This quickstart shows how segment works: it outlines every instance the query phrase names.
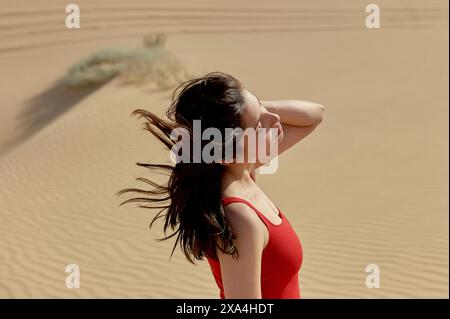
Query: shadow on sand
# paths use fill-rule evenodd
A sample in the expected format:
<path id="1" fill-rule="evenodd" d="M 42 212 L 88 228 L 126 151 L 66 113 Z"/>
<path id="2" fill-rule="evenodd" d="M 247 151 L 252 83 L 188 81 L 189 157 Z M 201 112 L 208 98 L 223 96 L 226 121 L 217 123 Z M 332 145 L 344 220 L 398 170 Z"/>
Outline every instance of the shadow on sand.
<path id="1" fill-rule="evenodd" d="M 83 87 L 77 88 L 73 87 L 69 87 L 62 81 L 58 81 L 49 88 L 28 100 L 23 110 L 16 116 L 18 135 L 1 146 L 0 155 L 1 156 L 15 148 L 50 123 L 65 113 L 82 100 L 103 86 L 108 83 L 95 84 L 89 87 Z"/>

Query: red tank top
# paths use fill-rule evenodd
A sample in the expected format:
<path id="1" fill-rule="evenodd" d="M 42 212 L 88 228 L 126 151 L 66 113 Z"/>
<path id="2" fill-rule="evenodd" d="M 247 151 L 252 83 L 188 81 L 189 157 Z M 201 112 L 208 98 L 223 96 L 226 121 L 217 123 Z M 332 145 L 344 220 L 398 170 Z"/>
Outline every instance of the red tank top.
<path id="1" fill-rule="evenodd" d="M 269 235 L 269 240 L 267 246 L 263 249 L 261 264 L 261 291 L 263 299 L 297 299 L 301 298 L 298 277 L 298 273 L 302 264 L 303 256 L 303 250 L 299 239 L 294 230 L 280 209 L 276 206 L 281 220 L 281 224 L 276 225 L 271 222 L 249 202 L 243 199 L 236 197 L 227 197 L 222 199 L 223 205 L 236 202 L 240 202 L 246 204 L 254 210 L 267 227 Z M 209 264 L 215 280 L 220 292 L 220 298 L 225 299 L 223 286 L 221 276 L 220 264 L 218 260 L 207 258 Z"/>

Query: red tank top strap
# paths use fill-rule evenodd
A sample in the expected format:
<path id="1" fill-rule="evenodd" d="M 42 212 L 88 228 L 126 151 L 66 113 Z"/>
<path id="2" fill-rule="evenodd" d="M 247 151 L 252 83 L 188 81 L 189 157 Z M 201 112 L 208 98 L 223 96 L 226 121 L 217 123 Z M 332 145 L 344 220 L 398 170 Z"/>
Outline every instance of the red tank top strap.
<path id="1" fill-rule="evenodd" d="M 269 229 L 274 226 L 280 226 L 274 224 L 270 221 L 254 206 L 251 203 L 244 199 L 237 197 L 226 197 L 221 199 L 223 205 L 227 205 L 231 203 L 240 202 L 245 204 L 253 209 L 264 223 Z M 279 217 L 282 218 L 283 223 L 283 219 L 281 211 L 277 208 L 279 213 Z"/>

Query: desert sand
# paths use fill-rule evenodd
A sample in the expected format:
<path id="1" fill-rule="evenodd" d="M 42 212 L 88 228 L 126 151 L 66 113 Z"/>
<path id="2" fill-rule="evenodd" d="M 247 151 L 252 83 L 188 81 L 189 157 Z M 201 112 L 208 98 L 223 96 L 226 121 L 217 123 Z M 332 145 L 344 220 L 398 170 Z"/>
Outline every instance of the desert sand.
<path id="1" fill-rule="evenodd" d="M 377 1 L 381 9 L 381 29 L 365 28 L 365 6 L 359 1 L 246 1 L 106 1 L 76 1 L 81 10 L 81 29 L 65 29 L 65 1 L 9 1 L 0 0 L 0 298 L 98 297 L 173 298 L 218 298 L 218 291 L 206 261 L 190 265 L 178 248 L 170 261 L 169 257 L 174 240 L 159 243 L 154 240 L 163 235 L 160 221 L 149 231 L 149 223 L 156 212 L 131 205 L 119 206 L 120 200 L 113 195 L 119 190 L 128 187 L 146 187 L 136 177 L 157 178 L 135 162 L 167 163 L 168 155 L 156 139 L 142 129 L 140 121 L 129 116 L 135 108 L 145 108 L 161 115 L 169 105 L 171 91 L 157 91 L 134 85 L 121 85 L 115 79 L 103 86 L 81 91 L 66 90 L 56 83 L 72 64 L 96 50 L 113 46 L 128 48 L 141 47 L 142 37 L 149 33 L 164 32 L 167 36 L 166 47 L 194 74 L 221 71 L 233 74 L 262 99 L 298 99 L 315 101 L 326 106 L 324 121 L 315 132 L 279 158 L 279 171 L 273 175 L 258 175 L 258 183 L 294 226 L 303 244 L 304 258 L 299 278 L 303 298 L 448 298 L 448 110 L 448 1 Z M 367 289 L 365 267 L 373 262 L 381 267 L 380 288 Z M 67 289 L 65 268 L 69 263 L 80 266 L 80 289 Z"/>

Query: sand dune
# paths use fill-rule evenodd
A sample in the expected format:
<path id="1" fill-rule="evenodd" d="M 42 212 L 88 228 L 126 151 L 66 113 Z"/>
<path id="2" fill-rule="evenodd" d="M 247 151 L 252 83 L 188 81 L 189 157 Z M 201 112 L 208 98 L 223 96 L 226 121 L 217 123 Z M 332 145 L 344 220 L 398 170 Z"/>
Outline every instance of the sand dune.
<path id="1" fill-rule="evenodd" d="M 157 5 L 97 5 L 85 8 L 82 3 L 83 13 L 83 24 L 82 31 L 67 38 L 67 30 L 61 24 L 61 7 L 37 10 L 8 9 L 1 13 L 0 35 L 9 40 L 0 46 L 0 53 L 13 52 L 30 49 L 58 45 L 64 45 L 80 41 L 97 40 L 105 36 L 114 38 L 142 32 L 143 28 L 151 27 L 153 31 L 163 31 L 169 34 L 267 32 L 284 32 L 346 30 L 364 30 L 362 22 L 365 12 L 356 6 L 345 8 L 298 8 L 294 9 L 282 8 L 272 9 L 255 8 L 185 7 L 181 6 L 173 7 Z M 404 28 L 426 28 L 445 27 L 448 20 L 446 7 L 441 4 L 426 7 L 402 6 L 383 8 L 383 27 L 391 29 Z M 27 42 L 23 41 L 23 37 L 28 37 Z M 45 33 L 46 38 L 38 36 Z"/>
<path id="2" fill-rule="evenodd" d="M 245 3 L 229 2 L 217 5 L 206 1 L 192 3 L 134 1 L 130 3 L 78 1 L 82 10 L 82 28 L 72 32 L 63 27 L 64 10 L 57 1 L 48 1 L 32 4 L 25 0 L 15 3 L 0 1 L 0 87 L 2 91 L 0 119 L 0 297 L 66 297 L 217 298 L 218 292 L 207 263 L 189 264 L 179 250 L 168 260 L 174 241 L 156 243 L 154 239 L 161 237 L 161 222 L 148 231 L 149 222 L 156 212 L 128 206 L 119 207 L 115 192 L 125 187 L 144 187 L 133 178 L 150 177 L 145 169 L 135 166 L 136 162 L 168 162 L 168 156 L 153 137 L 141 130 L 139 121 L 129 116 L 132 110 L 143 107 L 162 115 L 168 105 L 170 91 L 154 92 L 143 87 L 123 86 L 116 81 L 84 91 L 68 90 L 57 83 L 71 64 L 95 50 L 106 47 L 140 47 L 143 34 L 162 31 L 168 35 L 167 47 L 195 74 L 218 70 L 234 74 L 263 99 L 301 99 L 317 101 L 327 106 L 326 116 L 321 128 L 280 158 L 280 168 L 276 175 L 260 175 L 257 182 L 285 214 L 296 230 L 304 247 L 304 261 L 299 278 L 304 298 L 373 298 L 448 297 L 448 3 L 444 1 L 381 1 L 382 29 L 369 31 L 363 25 L 365 13 L 358 0 L 345 2 L 320 1 L 299 5 L 297 1 Z M 365 285 L 365 266 L 372 263 L 379 264 L 381 271 L 381 289 L 368 289 Z M 81 289 L 68 289 L 65 285 L 65 266 L 73 263 L 80 265 Z"/>

